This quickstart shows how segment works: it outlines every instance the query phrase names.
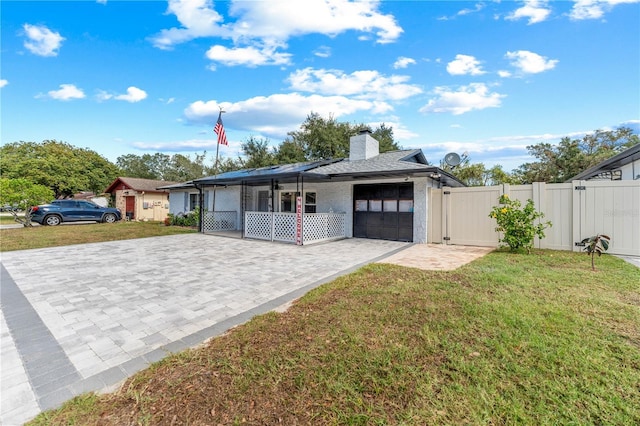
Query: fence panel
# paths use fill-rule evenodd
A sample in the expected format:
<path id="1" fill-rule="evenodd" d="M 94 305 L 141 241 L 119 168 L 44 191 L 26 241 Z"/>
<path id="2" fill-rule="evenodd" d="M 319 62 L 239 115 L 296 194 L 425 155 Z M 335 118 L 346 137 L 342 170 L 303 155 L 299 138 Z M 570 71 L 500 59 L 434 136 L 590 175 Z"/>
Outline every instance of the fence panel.
<path id="1" fill-rule="evenodd" d="M 552 227 L 545 230 L 546 238 L 535 241 L 535 246 L 541 248 L 581 251 L 582 247 L 575 245 L 583 239 L 600 233 L 609 235 L 612 240 L 608 253 L 640 256 L 640 181 L 576 181 L 571 183 L 548 184 L 536 183 L 529 185 L 504 185 L 488 187 L 460 188 L 446 188 L 430 191 L 429 242 L 481 246 L 497 246 L 499 235 L 495 230 L 496 222 L 488 217 L 490 211 L 503 193 L 525 204 L 531 198 L 537 210 L 543 212 L 545 216 L 541 221 L 552 221 Z"/>
<path id="2" fill-rule="evenodd" d="M 220 211 L 212 212 L 208 211 L 204 213 L 203 230 L 205 232 L 230 231 L 237 229 L 237 211 Z"/>
<path id="3" fill-rule="evenodd" d="M 490 187 L 450 188 L 443 189 L 443 202 L 445 206 L 445 223 L 446 235 L 450 244 L 454 244 L 478 246 L 498 246 L 498 235 L 495 230 L 496 225 L 494 220 L 488 217 L 492 207 L 496 205 L 503 190 L 502 186 L 492 186 Z"/>
<path id="4" fill-rule="evenodd" d="M 577 235 L 574 235 L 574 241 L 578 242 L 585 238 L 599 234 L 604 234 L 611 237 L 611 242 L 608 252 L 613 254 L 632 255 L 640 255 L 640 181 L 576 181 L 572 183 L 579 194 L 581 210 L 579 216 L 579 226 L 573 228 L 579 230 Z"/>

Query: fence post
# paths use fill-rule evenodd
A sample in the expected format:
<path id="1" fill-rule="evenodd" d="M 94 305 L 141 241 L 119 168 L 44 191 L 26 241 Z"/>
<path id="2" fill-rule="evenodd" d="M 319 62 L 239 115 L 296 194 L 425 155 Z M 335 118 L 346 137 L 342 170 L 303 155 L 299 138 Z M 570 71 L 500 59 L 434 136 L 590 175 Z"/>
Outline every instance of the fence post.
<path id="1" fill-rule="evenodd" d="M 541 212 L 546 216 L 547 212 L 546 199 L 546 182 L 532 182 L 533 201 L 535 210 Z M 545 248 L 544 240 L 539 239 L 534 239 L 534 248 Z M 544 218 L 537 218 L 537 224 L 544 222 Z"/>
<path id="2" fill-rule="evenodd" d="M 502 193 L 499 195 L 507 195 L 509 198 L 510 196 L 510 184 L 503 184 L 502 187 Z"/>
<path id="3" fill-rule="evenodd" d="M 275 214 L 274 212 L 270 212 L 271 220 L 271 225 L 270 240 L 273 241 L 274 241 L 275 226 Z"/>
<path id="4" fill-rule="evenodd" d="M 450 195 L 450 187 L 442 186 L 440 194 L 441 194 L 441 239 L 442 244 L 449 245 L 449 223 Z"/>
<path id="5" fill-rule="evenodd" d="M 584 210 L 585 197 L 582 196 L 583 192 L 580 187 L 584 185 L 584 181 L 573 180 L 572 183 L 572 237 L 573 237 L 571 242 L 572 246 L 572 251 L 576 252 L 581 251 L 581 247 L 575 245 L 582 240 L 581 234 L 582 224 L 582 213 Z"/>

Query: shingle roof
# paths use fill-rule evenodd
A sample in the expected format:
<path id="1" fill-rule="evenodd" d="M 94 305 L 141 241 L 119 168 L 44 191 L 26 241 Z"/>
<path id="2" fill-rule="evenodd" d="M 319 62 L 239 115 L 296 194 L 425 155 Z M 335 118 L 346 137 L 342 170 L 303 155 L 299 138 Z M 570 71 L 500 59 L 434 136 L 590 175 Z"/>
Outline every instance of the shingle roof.
<path id="1" fill-rule="evenodd" d="M 347 159 L 328 165 L 316 168 L 312 171 L 315 174 L 338 175 L 343 174 L 366 173 L 374 173 L 400 171 L 408 171 L 406 170 L 421 171 L 431 170 L 435 167 L 427 165 L 421 150 L 418 149 L 414 150 L 403 150 L 386 152 L 365 160 L 349 161 Z"/>
<path id="2" fill-rule="evenodd" d="M 636 144 L 622 152 L 588 169 L 566 181 L 566 182 L 570 182 L 573 180 L 588 180 L 597 176 L 602 173 L 610 172 L 634 161 L 640 160 L 640 144 Z"/>
<path id="3" fill-rule="evenodd" d="M 206 184 L 213 182 L 224 184 L 244 180 L 256 180 L 276 178 L 281 178 L 285 176 L 294 176 L 317 168 L 340 160 L 317 160 L 315 161 L 303 162 L 288 164 L 268 166 L 267 167 L 243 169 L 239 170 L 222 173 L 215 176 L 211 176 L 194 180 L 193 183 Z"/>
<path id="4" fill-rule="evenodd" d="M 348 159 L 322 160 L 233 171 L 222 173 L 216 176 L 211 176 L 175 185 L 162 185 L 166 189 L 182 189 L 205 185 L 238 185 L 247 183 L 253 185 L 262 184 L 271 181 L 294 181 L 299 177 L 314 180 L 363 178 L 368 177 L 387 177 L 403 175 L 428 174 L 440 175 L 454 186 L 464 185 L 453 176 L 436 167 L 428 164 L 422 150 L 418 149 L 385 152 L 369 159 L 352 161 Z"/>
<path id="5" fill-rule="evenodd" d="M 132 189 L 136 191 L 157 192 L 167 192 L 166 190 L 158 189 L 160 187 L 178 184 L 179 182 L 168 181 L 148 179 L 125 177 L 119 177 L 110 185 L 105 192 L 109 192 L 113 191 L 113 187 L 120 181 Z"/>

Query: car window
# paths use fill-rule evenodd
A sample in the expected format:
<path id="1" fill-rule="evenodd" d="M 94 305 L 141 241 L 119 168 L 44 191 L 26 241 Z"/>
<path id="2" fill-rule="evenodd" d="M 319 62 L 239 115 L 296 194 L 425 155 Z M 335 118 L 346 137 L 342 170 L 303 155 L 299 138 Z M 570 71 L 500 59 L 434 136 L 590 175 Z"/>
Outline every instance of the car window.
<path id="1" fill-rule="evenodd" d="M 95 209 L 96 207 L 96 205 L 92 203 L 84 201 L 80 201 L 82 202 L 78 202 L 79 206 L 83 209 Z"/>
<path id="2" fill-rule="evenodd" d="M 75 201 L 65 200 L 60 200 L 56 201 L 52 204 L 58 205 L 62 208 L 72 208 L 76 207 L 76 203 Z"/>

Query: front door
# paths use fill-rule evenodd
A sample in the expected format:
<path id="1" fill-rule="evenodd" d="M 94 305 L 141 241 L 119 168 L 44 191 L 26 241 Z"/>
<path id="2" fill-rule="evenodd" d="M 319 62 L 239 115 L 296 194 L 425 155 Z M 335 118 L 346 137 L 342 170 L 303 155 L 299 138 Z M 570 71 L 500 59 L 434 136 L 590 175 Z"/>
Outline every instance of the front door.
<path id="1" fill-rule="evenodd" d="M 125 199 L 125 216 L 127 220 L 131 220 L 135 219 L 135 196 L 126 196 Z"/>
<path id="2" fill-rule="evenodd" d="M 407 183 L 381 184 L 366 184 L 354 186 L 354 228 L 353 237 L 413 242 L 413 182 Z"/>

